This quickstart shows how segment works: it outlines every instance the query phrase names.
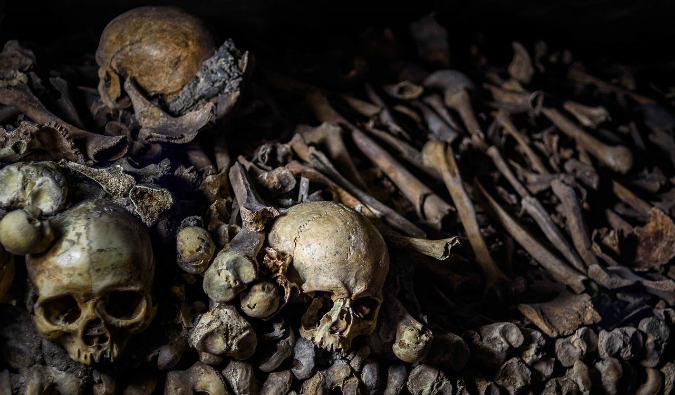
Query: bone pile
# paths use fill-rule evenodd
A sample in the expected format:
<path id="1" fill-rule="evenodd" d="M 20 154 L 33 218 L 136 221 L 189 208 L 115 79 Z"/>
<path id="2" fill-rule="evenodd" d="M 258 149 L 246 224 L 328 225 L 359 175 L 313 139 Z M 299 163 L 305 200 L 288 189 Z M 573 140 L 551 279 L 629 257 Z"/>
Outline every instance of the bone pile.
<path id="1" fill-rule="evenodd" d="M 491 55 L 478 39 L 461 65 L 453 62 L 446 30 L 431 14 L 411 24 L 408 32 L 373 27 L 341 49 L 272 48 L 253 41 L 240 50 L 231 39 L 218 44 L 199 19 L 173 7 L 143 7 L 116 17 L 102 33 L 97 52 L 45 71 L 29 46 L 9 40 L 0 54 L 0 236 L 0 394 L 385 394 L 675 394 L 675 351 L 670 334 L 675 322 L 675 109 L 672 64 L 634 65 L 577 59 L 571 51 L 513 42 L 511 60 Z"/>

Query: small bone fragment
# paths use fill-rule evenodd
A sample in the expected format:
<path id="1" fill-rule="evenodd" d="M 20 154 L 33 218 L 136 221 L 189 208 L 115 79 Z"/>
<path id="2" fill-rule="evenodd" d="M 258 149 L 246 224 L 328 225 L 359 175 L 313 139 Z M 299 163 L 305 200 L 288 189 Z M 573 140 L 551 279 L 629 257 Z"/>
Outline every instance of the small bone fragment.
<path id="1" fill-rule="evenodd" d="M 523 334 L 515 324 L 507 322 L 486 325 L 478 328 L 476 332 L 469 331 L 462 336 L 469 345 L 472 351 L 471 356 L 487 367 L 491 368 L 495 368 L 503 363 L 508 357 L 513 352 L 522 345 L 524 338 Z M 472 332 L 478 335 L 473 337 Z"/>
<path id="2" fill-rule="evenodd" d="M 41 253 L 47 249 L 54 239 L 54 234 L 48 220 L 40 220 L 40 210 L 30 206 L 24 209 L 15 210 L 8 213 L 0 220 L 0 245 L 9 252 L 16 255 L 24 255 Z"/>
<path id="3" fill-rule="evenodd" d="M 452 370 L 458 372 L 462 371 L 469 359 L 470 355 L 470 349 L 466 342 L 459 336 L 453 333 L 444 331 L 435 327 L 433 330 L 434 336 L 429 353 L 425 357 L 422 362 L 431 365 L 447 367 Z"/>
<path id="4" fill-rule="evenodd" d="M 568 100 L 563 103 L 563 108 L 575 116 L 582 125 L 595 129 L 600 124 L 611 119 L 609 112 L 602 106 L 592 107 L 583 105 L 579 103 L 569 100 Z"/>
<path id="5" fill-rule="evenodd" d="M 278 310 L 280 299 L 279 293 L 274 282 L 269 280 L 262 280 L 252 285 L 249 289 L 240 293 L 241 310 L 250 317 L 257 318 L 268 318 Z"/>
<path id="6" fill-rule="evenodd" d="M 585 327 L 577 329 L 574 334 L 566 338 L 557 339 L 555 343 L 555 353 L 558 360 L 563 367 L 572 367 L 576 361 L 583 359 L 590 353 L 595 352 L 597 348 L 598 337 L 592 329 Z"/>
<path id="7" fill-rule="evenodd" d="M 407 382 L 408 374 L 406 367 L 402 364 L 395 364 L 389 366 L 387 374 L 387 382 L 386 386 L 384 390 L 384 395 L 397 395 L 401 393 L 405 387 Z"/>
<path id="8" fill-rule="evenodd" d="M 0 242 L 0 303 L 7 301 L 11 296 L 9 292 L 15 276 L 15 271 L 14 256 L 6 251 Z"/>
<path id="9" fill-rule="evenodd" d="M 576 383 L 569 377 L 564 376 L 552 379 L 547 382 L 545 387 L 541 395 L 579 395 L 579 389 Z"/>
<path id="10" fill-rule="evenodd" d="M 301 380 L 307 380 L 314 372 L 317 355 L 317 349 L 312 342 L 304 338 L 301 337 L 297 339 L 294 349 L 294 359 L 292 365 L 291 370 L 296 379 Z"/>
<path id="11" fill-rule="evenodd" d="M 129 193 L 129 197 L 134 207 L 136 212 L 140 217 L 144 224 L 150 227 L 156 223 L 162 213 L 169 209 L 173 206 L 174 199 L 169 190 L 152 185 L 146 185 L 141 184 L 133 186 Z"/>
<path id="12" fill-rule="evenodd" d="M 669 262 L 675 255 L 675 224 L 671 218 L 660 210 L 652 207 L 649 211 L 649 222 L 644 226 L 635 228 L 634 232 L 637 237 L 637 246 L 633 265 L 637 267 L 639 270 L 654 269 L 658 271 L 661 267 Z"/>
<path id="13" fill-rule="evenodd" d="M 351 194 L 314 168 L 306 166 L 297 161 L 292 161 L 285 166 L 296 175 L 300 175 L 302 180 L 319 184 L 328 192 L 331 194 L 333 200 L 358 210 L 359 206 L 363 215 L 370 219 L 375 219 L 376 217 L 368 207 L 364 206 L 364 204 Z M 298 202 L 302 202 L 299 198 Z"/>
<path id="14" fill-rule="evenodd" d="M 245 289 L 247 285 L 257 279 L 258 273 L 258 265 L 256 257 L 261 248 L 265 238 L 265 234 L 261 232 L 255 232 L 243 227 L 232 240 L 227 248 L 219 252 L 211 265 L 205 272 L 203 286 L 206 293 L 213 302 L 227 302 L 233 299 L 237 294 Z"/>
<path id="15" fill-rule="evenodd" d="M 614 358 L 607 358 L 595 363 L 595 367 L 600 374 L 602 387 L 607 395 L 615 395 L 620 393 L 620 389 L 618 386 L 619 381 L 623 375 L 623 369 L 618 359 Z"/>
<path id="16" fill-rule="evenodd" d="M 503 388 L 504 388 L 509 395 L 514 395 L 525 394 L 531 383 L 531 371 L 527 366 L 520 358 L 514 357 L 505 362 L 500 366 L 495 375 L 495 382 Z"/>
<path id="17" fill-rule="evenodd" d="M 254 375 L 253 366 L 246 362 L 231 360 L 225 369 L 221 372 L 223 376 L 228 383 L 234 395 L 257 395 L 260 391 L 260 384 Z"/>
<path id="18" fill-rule="evenodd" d="M 514 52 L 514 56 L 508 68 L 508 72 L 511 78 L 526 85 L 530 82 L 535 71 L 529 54 L 526 49 L 521 43 L 515 41 L 511 43 Z"/>
<path id="19" fill-rule="evenodd" d="M 206 271 L 215 253 L 215 245 L 209 233 L 204 228 L 197 226 L 187 226 L 179 231 L 176 237 L 177 249 L 177 260 L 178 264 L 184 271 L 194 274 L 200 274 Z"/>
<path id="20" fill-rule="evenodd" d="M 501 395 L 501 389 L 495 382 L 486 380 L 482 377 L 478 376 L 473 378 L 474 384 L 479 395 Z"/>
<path id="21" fill-rule="evenodd" d="M 545 116 L 558 127 L 558 129 L 576 141 L 579 146 L 592 155 L 609 168 L 617 173 L 624 174 L 632 168 L 633 164 L 633 156 L 630 150 L 623 145 L 611 146 L 603 143 L 577 126 L 558 111 L 551 108 L 543 108 L 542 111 Z"/>
<path id="22" fill-rule="evenodd" d="M 85 393 L 86 385 L 85 379 L 77 376 L 72 372 L 58 370 L 57 368 L 45 365 L 36 364 L 21 373 L 26 376 L 25 394 L 29 395 L 36 394 L 45 394 L 54 391 L 59 394 L 73 394 L 80 395 Z"/>
<path id="23" fill-rule="evenodd" d="M 246 171 L 240 163 L 236 162 L 230 169 L 229 174 L 230 182 L 233 189 L 239 205 L 243 226 L 253 231 L 258 232 L 263 230 L 268 219 L 274 218 L 279 215 L 279 211 L 275 208 L 264 203 L 253 187 Z"/>
<path id="24" fill-rule="evenodd" d="M 275 196 L 290 192 L 296 187 L 296 180 L 294 174 L 287 167 L 278 167 L 269 171 L 266 171 L 258 167 L 252 163 L 246 160 L 243 156 L 239 156 L 238 160 L 252 176 L 256 184 L 262 186 Z"/>
<path id="25" fill-rule="evenodd" d="M 365 83 L 365 91 L 369 99 L 381 109 L 377 115 L 377 120 L 388 129 L 390 133 L 397 137 L 402 138 L 406 140 L 410 140 L 410 137 L 407 132 L 400 127 L 395 120 L 388 106 L 372 87 L 371 83 Z M 345 124 L 351 131 L 357 129 L 345 119 L 340 116 L 336 121 L 336 123 Z"/>
<path id="26" fill-rule="evenodd" d="M 637 328 L 645 334 L 643 353 L 640 362 L 642 366 L 650 368 L 655 367 L 659 364 L 663 355 L 671 333 L 669 327 L 662 321 L 654 317 L 650 317 L 641 320 Z"/>
<path id="27" fill-rule="evenodd" d="M 586 269 L 579 256 L 570 245 L 565 237 L 558 227 L 554 224 L 549 214 L 537 199 L 532 197 L 527 190 L 516 178 L 499 151 L 496 147 L 492 146 L 486 151 L 502 175 L 506 178 L 516 191 L 522 198 L 521 204 L 524 210 L 532 217 L 549 240 L 575 268 L 583 273 Z"/>
<path id="28" fill-rule="evenodd" d="M 139 140 L 146 142 L 154 142 L 187 143 L 193 140 L 197 135 L 200 129 L 207 125 L 213 115 L 215 107 L 213 103 L 209 102 L 199 109 L 181 116 L 175 118 L 167 114 L 158 107 L 153 104 L 140 92 L 131 78 L 127 78 L 124 84 L 125 90 L 131 99 L 133 105 L 136 118 L 141 126 L 139 133 Z"/>
<path id="29" fill-rule="evenodd" d="M 608 83 L 594 76 L 589 75 L 584 69 L 584 67 L 579 63 L 575 63 L 570 68 L 568 72 L 567 78 L 571 81 L 584 85 L 595 85 L 600 91 L 613 93 L 620 97 L 628 96 L 640 104 L 647 105 L 655 104 L 654 100 L 631 91 Z"/>
<path id="30" fill-rule="evenodd" d="M 356 395 L 361 393 L 360 389 L 360 381 L 351 368 L 345 361 L 338 360 L 329 368 L 323 371 L 319 371 L 311 378 L 302 383 L 301 394 L 314 395 L 320 395 L 332 393 L 341 393 L 344 395 Z"/>
<path id="31" fill-rule="evenodd" d="M 559 180 L 554 180 L 551 184 L 551 189 L 560 201 L 563 208 L 563 213 L 565 217 L 568 230 L 576 249 L 586 265 L 590 267 L 598 264 L 596 256 L 592 250 L 592 243 L 582 212 L 581 205 L 572 187 Z"/>
<path id="32" fill-rule="evenodd" d="M 371 394 L 371 395 L 380 393 L 381 388 L 380 375 L 380 365 L 376 360 L 372 359 L 366 359 L 361 370 L 360 379 L 364 386 L 367 394 Z"/>
<path id="33" fill-rule="evenodd" d="M 299 134 L 296 134 L 291 141 L 291 145 L 295 153 L 302 159 L 309 163 L 311 166 L 324 173 L 336 183 L 358 199 L 365 205 L 379 218 L 396 230 L 406 235 L 416 237 L 425 237 L 424 231 L 389 207 L 357 187 L 338 172 L 322 152 L 306 145 Z"/>
<path id="34" fill-rule="evenodd" d="M 664 388 L 663 395 L 671 395 L 675 394 L 675 362 L 667 362 L 660 370 L 664 377 L 664 385 L 663 390 Z"/>
<path id="35" fill-rule="evenodd" d="M 169 372 L 166 379 L 164 395 L 199 395 L 203 394 L 214 395 L 230 395 L 223 378 L 217 370 L 201 362 L 196 362 L 193 366 L 186 370 Z"/>
<path id="36" fill-rule="evenodd" d="M 457 237 L 453 237 L 445 239 L 433 240 L 401 236 L 392 232 L 382 231 L 382 235 L 388 245 L 392 248 L 404 249 L 417 252 L 435 259 L 442 261 L 449 257 L 452 247 L 459 244 L 459 241 Z"/>
<path id="37" fill-rule="evenodd" d="M 649 217 L 652 207 L 650 204 L 643 200 L 630 190 L 615 180 L 612 180 L 612 191 L 615 195 L 619 199 L 630 206 L 634 209 L 640 214 L 645 217 Z"/>
<path id="38" fill-rule="evenodd" d="M 527 112 L 531 112 L 536 115 L 540 112 L 543 104 L 544 94 L 540 91 L 531 92 L 506 90 L 502 88 L 489 84 L 483 84 L 483 87 L 489 90 L 497 103 L 492 104 L 497 107 L 501 107 L 505 106 L 510 109 L 510 113 Z"/>
<path id="39" fill-rule="evenodd" d="M 650 395 L 659 394 L 663 386 L 663 378 L 662 374 L 658 370 L 651 368 L 646 369 L 647 376 L 646 381 L 636 390 L 636 395 Z"/>
<path id="40" fill-rule="evenodd" d="M 522 227 L 491 197 L 479 183 L 476 183 L 478 192 L 482 195 L 487 206 L 506 230 L 527 252 L 557 280 L 571 288 L 574 292 L 579 293 L 583 292 L 585 288 L 583 282 L 586 277 L 559 259 L 538 242 L 527 230 Z"/>
<path id="41" fill-rule="evenodd" d="M 590 393 L 593 384 L 591 375 L 589 367 L 583 362 L 577 359 L 570 370 L 569 368 L 565 376 L 575 382 L 580 391 L 586 394 Z"/>
<path id="42" fill-rule="evenodd" d="M 450 143 L 454 141 L 460 136 L 459 133 L 452 128 L 435 112 L 424 103 L 421 101 L 413 101 L 411 104 L 420 111 L 424 119 L 427 128 L 438 140 Z"/>
<path id="43" fill-rule="evenodd" d="M 307 100 L 319 100 L 319 103 L 312 102 L 312 107 L 320 106 L 327 106 L 325 111 L 331 114 L 319 119 L 325 122 L 315 128 L 304 125 L 299 125 L 296 129 L 296 133 L 300 133 L 307 144 L 315 146 L 327 155 L 327 156 L 343 175 L 358 187 L 364 190 L 368 190 L 355 165 L 346 147 L 342 137 L 342 130 L 337 123 L 348 123 L 341 115 L 337 114 L 328 102 L 326 97 L 322 94 L 312 94 Z"/>
<path id="44" fill-rule="evenodd" d="M 625 361 L 632 359 L 641 352 L 643 343 L 643 336 L 636 328 L 630 327 L 615 328 L 610 332 L 601 329 L 598 338 L 598 352 L 600 357 L 604 359 L 612 357 L 618 357 Z"/>
<path id="45" fill-rule="evenodd" d="M 548 379 L 553 372 L 555 362 L 555 358 L 547 358 L 545 349 L 547 342 L 543 334 L 539 331 L 523 328 L 524 342 L 520 348 L 521 358 L 528 366 L 532 373 L 532 381 L 544 381 Z"/>
<path id="46" fill-rule="evenodd" d="M 277 371 L 270 373 L 260 389 L 260 395 L 284 395 L 289 393 L 293 380 L 293 373 L 289 370 L 285 370 L 281 371 Z"/>
<path id="47" fill-rule="evenodd" d="M 67 202 L 67 185 L 64 177 L 55 163 L 51 162 L 23 163 L 23 162 L 5 166 L 0 171 L 0 205 L 7 209 L 21 208 L 32 206 L 40 209 L 43 215 L 48 216 L 55 214 L 63 209 Z"/>
<path id="48" fill-rule="evenodd" d="M 161 371 L 172 369 L 180 360 L 183 353 L 189 350 L 189 345 L 187 339 L 183 336 L 177 336 L 177 338 L 171 339 L 169 343 L 160 347 L 157 353 L 157 368 Z"/>
<path id="49" fill-rule="evenodd" d="M 20 84 L 12 86 L 6 86 L 0 87 L 0 103 L 8 106 L 15 107 L 36 123 L 43 124 L 60 125 L 67 130 L 68 134 L 78 145 L 83 147 L 87 158 L 95 161 L 103 159 L 106 160 L 113 160 L 118 159 L 125 155 L 127 150 L 127 139 L 123 136 L 108 136 L 96 134 L 80 129 L 65 122 L 50 112 L 46 108 L 25 84 Z"/>
<path id="50" fill-rule="evenodd" d="M 411 371 L 408 378 L 407 387 L 412 395 L 429 395 L 433 394 L 448 395 L 453 394 L 452 384 L 445 374 L 435 367 L 428 365 L 420 364 Z"/>
<path id="51" fill-rule="evenodd" d="M 126 174 L 121 166 L 117 165 L 102 169 L 94 168 L 73 162 L 68 161 L 64 164 L 69 168 L 97 182 L 107 192 L 116 197 L 126 197 L 130 191 L 136 184 L 135 179 L 130 175 Z"/>
<path id="52" fill-rule="evenodd" d="M 356 145 L 372 162 L 376 164 L 401 191 L 416 209 L 419 216 L 433 227 L 440 230 L 443 219 L 447 217 L 452 211 L 452 207 L 438 196 L 428 187 L 420 181 L 385 150 L 359 130 L 352 130 L 352 137 Z"/>
<path id="53" fill-rule="evenodd" d="M 458 210 L 458 214 L 468 236 L 478 262 L 481 266 L 486 277 L 486 292 L 499 282 L 507 280 L 507 276 L 500 269 L 492 258 L 480 230 L 476 217 L 475 208 L 464 187 L 458 167 L 454 159 L 453 151 L 450 145 L 440 142 L 427 142 L 423 150 L 423 157 L 426 164 L 437 169 L 442 175 L 447 188 Z"/>
<path id="54" fill-rule="evenodd" d="M 553 300 L 549 302 L 534 304 L 522 304 L 518 305 L 518 309 L 540 329 L 549 336 L 554 338 L 571 334 L 583 325 L 590 325 L 599 322 L 601 318 L 597 311 L 593 307 L 591 299 L 588 294 L 574 295 L 567 293 L 563 293 Z"/>
<path id="55" fill-rule="evenodd" d="M 537 173 L 544 175 L 550 173 L 549 172 L 539 156 L 534 151 L 530 145 L 525 141 L 525 137 L 519 132 L 513 124 L 508 113 L 508 112 L 500 109 L 495 117 L 495 121 L 499 123 L 509 135 L 513 137 L 525 154 L 532 167 Z"/>
<path id="56" fill-rule="evenodd" d="M 393 136 L 389 133 L 375 128 L 365 124 L 364 130 L 388 146 L 392 150 L 393 150 L 396 157 L 412 165 L 416 168 L 430 177 L 438 180 L 442 180 L 442 177 L 437 170 L 424 165 L 421 152 L 407 142 Z"/>
<path id="57" fill-rule="evenodd" d="M 424 91 L 424 87 L 418 85 L 406 80 L 405 80 L 395 84 L 386 84 L 382 87 L 384 92 L 385 92 L 390 96 L 397 99 L 404 100 L 411 100 L 416 99 L 421 96 Z"/>
<path id="58" fill-rule="evenodd" d="M 238 360 L 244 360 L 252 356 L 255 351 L 257 341 L 256 334 L 251 326 L 237 311 L 234 307 L 228 305 L 220 304 L 213 309 L 202 315 L 189 338 L 190 346 L 201 352 L 220 356 L 223 355 L 230 356 Z"/>
<path id="59" fill-rule="evenodd" d="M 386 315 L 389 323 L 394 324 L 396 329 L 395 341 L 392 346 L 392 350 L 395 356 L 404 362 L 413 363 L 419 362 L 426 356 L 429 351 L 433 341 L 433 333 L 410 315 L 396 297 L 389 295 L 385 301 Z"/>
<path id="60" fill-rule="evenodd" d="M 265 341 L 265 344 L 273 343 L 274 347 L 273 351 L 262 359 L 258 367 L 259 370 L 263 372 L 271 372 L 278 368 L 286 359 L 293 355 L 294 348 L 296 344 L 296 338 L 295 331 L 289 326 L 283 326 L 285 325 L 283 321 L 273 324 L 274 332 L 270 334 L 263 334 L 262 336 Z"/>

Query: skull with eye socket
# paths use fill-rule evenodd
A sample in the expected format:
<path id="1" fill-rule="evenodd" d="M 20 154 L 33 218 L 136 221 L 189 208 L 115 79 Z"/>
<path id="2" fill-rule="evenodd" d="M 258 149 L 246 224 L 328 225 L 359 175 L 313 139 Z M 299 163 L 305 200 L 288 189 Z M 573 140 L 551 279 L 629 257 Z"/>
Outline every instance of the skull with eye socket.
<path id="1" fill-rule="evenodd" d="M 38 296 L 34 306 L 34 324 L 41 335 L 64 346 L 72 359 L 86 365 L 114 361 L 119 357 L 131 336 L 145 329 L 153 319 L 156 309 L 150 293 L 154 272 L 154 260 L 151 242 L 147 231 L 143 224 L 121 207 L 101 202 L 88 201 L 59 214 L 50 222 L 58 238 L 46 252 L 26 256 L 29 277 L 38 290 Z"/>
<path id="2" fill-rule="evenodd" d="M 358 336 L 371 334 L 376 326 L 378 313 L 383 299 L 382 290 L 389 266 L 389 257 L 386 245 L 378 230 L 361 214 L 340 204 L 331 202 L 309 202 L 294 206 L 276 220 L 271 228 L 268 239 L 270 246 L 274 249 L 292 256 L 293 261 L 286 274 L 290 280 L 299 285 L 304 293 L 313 298 L 306 313 L 302 317 L 300 335 L 327 351 L 347 352 L 351 347 L 352 340 Z"/>

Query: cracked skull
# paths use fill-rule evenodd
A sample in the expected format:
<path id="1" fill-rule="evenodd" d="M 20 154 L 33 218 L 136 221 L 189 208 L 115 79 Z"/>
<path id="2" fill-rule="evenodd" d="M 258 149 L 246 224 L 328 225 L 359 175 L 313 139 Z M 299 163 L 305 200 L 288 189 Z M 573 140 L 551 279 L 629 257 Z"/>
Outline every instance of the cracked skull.
<path id="1" fill-rule="evenodd" d="M 304 293 L 313 297 L 307 312 L 302 316 L 301 335 L 323 349 L 342 352 L 349 350 L 353 339 L 358 336 L 371 334 L 375 328 L 378 314 L 383 297 L 382 290 L 389 266 L 389 257 L 386 244 L 376 228 L 361 214 L 340 204 L 331 202 L 309 202 L 294 206 L 276 220 L 271 229 L 268 240 L 271 247 L 292 256 L 293 260 L 287 274 L 290 280 L 299 285 Z"/>
<path id="2" fill-rule="evenodd" d="M 150 292 L 154 271 L 154 261 L 152 247 L 148 233 L 143 224 L 121 207 L 107 203 L 89 201 L 58 214 L 51 222 L 57 238 L 51 247 L 42 254 L 27 255 L 27 269 L 31 280 L 38 290 L 38 296 L 34 306 L 34 323 L 41 335 L 64 346 L 72 359 L 88 365 L 105 361 L 114 361 L 119 357 L 131 336 L 145 329 L 153 318 L 156 310 Z"/>

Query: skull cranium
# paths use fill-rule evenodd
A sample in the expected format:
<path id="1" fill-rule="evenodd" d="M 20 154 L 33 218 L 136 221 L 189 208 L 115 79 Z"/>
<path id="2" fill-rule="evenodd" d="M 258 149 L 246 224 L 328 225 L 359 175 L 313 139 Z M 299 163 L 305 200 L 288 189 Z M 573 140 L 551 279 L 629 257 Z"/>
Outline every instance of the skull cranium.
<path id="1" fill-rule="evenodd" d="M 319 347 L 331 351 L 347 351 L 355 337 L 372 333 L 375 328 L 379 309 L 383 299 L 382 290 L 389 266 L 389 256 L 385 242 L 377 230 L 367 219 L 357 212 L 340 204 L 331 202 L 310 202 L 294 206 L 276 220 L 269 234 L 269 243 L 272 248 L 292 256 L 293 262 L 287 274 L 291 280 L 299 284 L 304 293 L 314 297 L 307 311 L 302 318 L 301 335 Z"/>
<path id="2" fill-rule="evenodd" d="M 110 107 L 115 107 L 121 92 L 120 78 L 132 77 L 146 92 L 168 95 L 176 94 L 197 72 L 202 63 L 216 51 L 214 40 L 204 23 L 196 17 L 174 7 L 147 7 L 136 8 L 118 16 L 107 25 L 102 34 L 96 54 L 96 60 L 99 66 L 99 92 L 104 103 Z"/>
<path id="3" fill-rule="evenodd" d="M 50 248 L 42 254 L 27 255 L 27 269 L 31 280 L 38 290 L 38 297 L 34 306 L 34 323 L 41 335 L 64 346 L 72 359 L 87 365 L 104 361 L 113 361 L 118 358 L 132 335 L 146 329 L 154 316 L 156 308 L 152 302 L 150 289 L 154 274 L 154 261 L 151 243 L 146 229 L 140 222 L 121 207 L 100 202 L 89 201 L 62 212 L 53 219 L 52 224 L 58 238 Z"/>

